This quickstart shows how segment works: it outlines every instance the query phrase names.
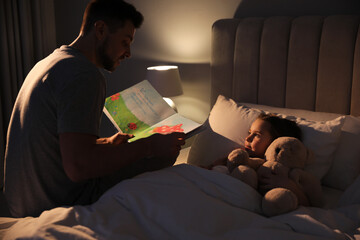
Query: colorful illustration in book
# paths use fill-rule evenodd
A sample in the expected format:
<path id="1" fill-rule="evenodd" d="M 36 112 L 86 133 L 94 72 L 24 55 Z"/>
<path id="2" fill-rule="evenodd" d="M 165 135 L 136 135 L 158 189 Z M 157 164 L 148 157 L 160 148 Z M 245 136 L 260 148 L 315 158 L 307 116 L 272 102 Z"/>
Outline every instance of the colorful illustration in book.
<path id="1" fill-rule="evenodd" d="M 145 80 L 131 87 L 113 95 L 105 99 L 105 103 L 104 112 L 119 132 L 132 134 L 136 136 L 128 141 L 131 142 L 141 138 L 144 138 L 156 133 L 165 134 L 173 132 L 183 132 L 187 133 L 200 126 L 200 124 L 196 123 L 191 120 L 184 117 L 175 112 L 164 100 L 160 95 L 151 85 L 147 80 Z"/>
<path id="2" fill-rule="evenodd" d="M 124 100 L 121 95 L 118 93 L 107 98 L 105 102 L 105 106 L 113 119 L 122 132 L 131 134 L 135 134 L 137 132 L 143 131 L 149 128 L 151 126 L 140 120 L 130 111 L 126 105 Z"/>
<path id="3" fill-rule="evenodd" d="M 163 134 L 175 132 L 184 132 L 184 129 L 181 128 L 183 124 L 178 124 L 174 126 L 172 126 L 164 125 L 159 127 L 155 127 L 152 131 L 154 133 L 159 133 Z"/>

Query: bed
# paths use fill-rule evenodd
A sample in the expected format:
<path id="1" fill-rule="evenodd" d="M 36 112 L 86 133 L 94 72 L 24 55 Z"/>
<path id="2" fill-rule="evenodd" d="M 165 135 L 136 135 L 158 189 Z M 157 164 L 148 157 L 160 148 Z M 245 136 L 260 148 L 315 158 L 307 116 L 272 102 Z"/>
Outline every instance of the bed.
<path id="1" fill-rule="evenodd" d="M 223 19 L 214 22 L 212 33 L 211 86 L 211 100 L 212 108 L 204 131 L 197 135 L 190 148 L 183 150 L 175 166 L 158 171 L 146 173 L 118 184 L 108 191 L 95 203 L 89 206 L 60 207 L 44 212 L 37 218 L 0 218 L 0 238 L 7 239 L 219 239 L 360 239 L 360 47 L 359 16 L 337 15 L 333 16 L 313 16 Z M 304 132 L 304 144 L 314 152 L 317 161 L 306 168 L 322 181 L 324 204 L 321 208 L 309 207 L 300 207 L 294 211 L 272 217 L 263 216 L 260 206 L 262 196 L 243 182 L 224 174 L 198 167 L 209 164 L 242 144 L 252 121 L 260 112 L 271 112 L 296 121 Z"/>

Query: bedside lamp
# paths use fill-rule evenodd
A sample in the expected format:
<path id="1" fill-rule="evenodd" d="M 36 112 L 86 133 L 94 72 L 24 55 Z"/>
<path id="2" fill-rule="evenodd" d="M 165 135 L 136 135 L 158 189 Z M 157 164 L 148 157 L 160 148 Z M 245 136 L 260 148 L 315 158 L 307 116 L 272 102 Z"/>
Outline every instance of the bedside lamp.
<path id="1" fill-rule="evenodd" d="M 173 101 L 169 97 L 177 96 L 183 94 L 183 91 L 181 83 L 179 71 L 177 66 L 155 66 L 147 68 L 147 74 L 146 78 L 159 93 L 170 106 L 176 111 L 177 111 L 176 107 Z"/>

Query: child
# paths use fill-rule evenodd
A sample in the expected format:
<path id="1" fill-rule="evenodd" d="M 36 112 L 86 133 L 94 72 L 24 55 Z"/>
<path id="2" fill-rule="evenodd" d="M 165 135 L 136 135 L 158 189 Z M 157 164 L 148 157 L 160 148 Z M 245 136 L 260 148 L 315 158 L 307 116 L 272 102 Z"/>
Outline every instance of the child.
<path id="1" fill-rule="evenodd" d="M 293 121 L 276 116 L 272 114 L 261 114 L 252 124 L 249 131 L 249 135 L 245 139 L 244 146 L 250 157 L 254 157 L 263 158 L 267 148 L 276 138 L 285 136 L 299 138 L 297 139 L 302 140 L 302 132 L 298 125 Z M 282 177 L 272 173 L 268 175 L 259 177 L 259 186 L 264 192 L 276 187 L 283 187 L 293 191 L 298 198 L 299 204 L 305 206 L 309 205 L 307 197 L 300 187 L 293 181 L 291 179 Z M 217 165 L 226 165 L 227 158 L 218 161 L 217 160 L 211 168 L 215 170 Z"/>
<path id="2" fill-rule="evenodd" d="M 271 114 L 260 114 L 256 120 L 252 124 L 249 131 L 249 135 L 245 139 L 245 149 L 249 154 L 250 157 L 258 157 L 263 158 L 267 148 L 271 143 L 274 140 L 279 137 L 283 137 L 285 136 L 299 138 L 297 139 L 302 140 L 302 135 L 301 130 L 295 122 L 287 119 L 281 118 L 275 115 Z"/>
<path id="3" fill-rule="evenodd" d="M 301 130 L 295 122 L 287 119 L 281 118 L 273 114 L 260 114 L 254 121 L 251 126 L 249 130 L 249 135 L 245 138 L 244 147 L 248 153 L 250 157 L 256 157 L 263 158 L 267 148 L 276 138 L 285 136 L 298 138 L 302 142 L 302 134 Z M 220 165 L 226 165 L 227 156 L 223 158 L 218 160 L 208 167 L 206 167 L 210 169 L 215 166 Z"/>

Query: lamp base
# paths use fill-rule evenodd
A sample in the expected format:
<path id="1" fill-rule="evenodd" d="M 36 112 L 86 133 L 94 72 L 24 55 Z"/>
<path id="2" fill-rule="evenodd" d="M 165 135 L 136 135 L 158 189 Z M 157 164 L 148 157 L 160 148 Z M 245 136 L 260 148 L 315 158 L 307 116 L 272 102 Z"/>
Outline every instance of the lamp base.
<path id="1" fill-rule="evenodd" d="M 178 112 L 175 104 L 170 98 L 164 97 L 162 98 L 167 102 L 170 107 L 174 109 L 175 112 Z"/>

